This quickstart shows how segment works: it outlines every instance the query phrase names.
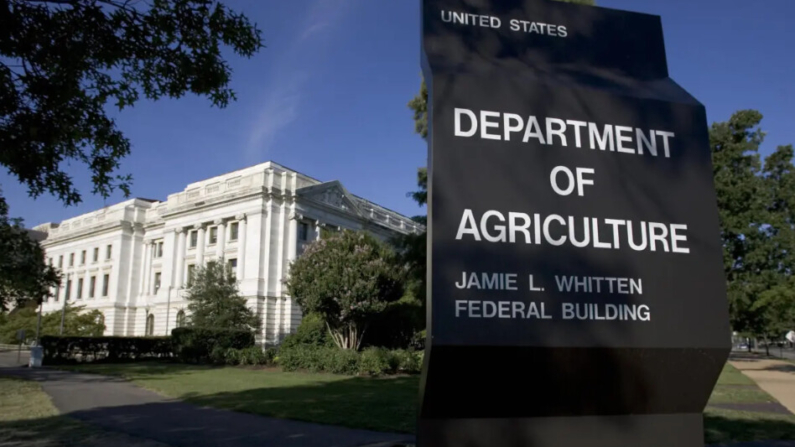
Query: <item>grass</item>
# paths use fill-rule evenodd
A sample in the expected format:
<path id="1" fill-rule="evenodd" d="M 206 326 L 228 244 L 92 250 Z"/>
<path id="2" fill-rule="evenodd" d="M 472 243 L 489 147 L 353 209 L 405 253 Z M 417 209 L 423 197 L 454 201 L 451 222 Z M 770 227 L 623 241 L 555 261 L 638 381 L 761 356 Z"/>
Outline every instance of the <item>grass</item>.
<path id="1" fill-rule="evenodd" d="M 139 364 L 70 366 L 65 369 L 124 377 L 143 387 L 167 396 L 179 398 L 197 404 L 268 416 L 382 431 L 409 433 L 414 431 L 419 381 L 418 376 L 403 376 L 384 378 L 354 377 L 327 374 L 287 373 L 275 369 L 255 370 L 228 367 L 224 368 L 201 367 L 177 364 L 143 363 Z"/>
<path id="2" fill-rule="evenodd" d="M 727 363 L 722 372 L 705 412 L 705 439 L 708 444 L 753 441 L 795 439 L 795 416 L 763 412 L 743 411 L 719 408 L 709 405 L 718 404 L 743 404 L 778 403 L 775 399 L 756 386 L 755 382 Z"/>
<path id="3" fill-rule="evenodd" d="M 776 403 L 776 400 L 756 386 L 752 380 L 730 365 L 726 363 L 708 404 L 747 403 Z"/>
<path id="4" fill-rule="evenodd" d="M 179 398 L 201 405 L 212 406 L 261 415 L 383 431 L 411 433 L 415 427 L 417 391 L 419 384 L 419 377 L 370 378 L 306 373 L 287 373 L 276 370 L 253 370 L 237 368 L 219 368 L 171 364 L 145 363 L 118 365 L 84 365 L 67 367 L 72 370 L 125 377 L 143 387 L 171 397 Z M 705 439 L 707 443 L 722 443 L 761 440 L 795 439 L 795 416 L 708 407 L 705 416 Z M 757 387 L 753 381 L 731 366 L 726 364 L 709 404 L 741 404 L 776 403 L 774 399 Z"/>
<path id="5" fill-rule="evenodd" d="M 167 447 L 162 444 L 104 431 L 60 415 L 50 400 L 37 383 L 13 378 L 0 377 L 0 447 L 95 447 L 106 446 L 129 447 Z"/>

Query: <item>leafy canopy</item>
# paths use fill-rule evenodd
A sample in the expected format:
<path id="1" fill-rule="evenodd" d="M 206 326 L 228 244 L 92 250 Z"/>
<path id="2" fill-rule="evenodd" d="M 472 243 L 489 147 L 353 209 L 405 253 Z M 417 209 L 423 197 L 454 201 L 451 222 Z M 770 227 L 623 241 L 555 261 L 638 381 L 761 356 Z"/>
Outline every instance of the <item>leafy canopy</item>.
<path id="1" fill-rule="evenodd" d="M 289 278 L 286 284 L 290 295 L 298 302 L 304 312 L 318 314 L 322 316 L 336 344 L 343 349 L 358 349 L 368 326 L 378 314 L 384 311 L 389 303 L 397 301 L 403 294 L 404 270 L 396 265 L 396 254 L 386 245 L 365 232 L 352 232 L 347 230 L 310 244 L 302 255 L 291 265 Z"/>
<path id="2" fill-rule="evenodd" d="M 67 304 L 64 316 L 64 328 L 63 335 L 72 336 L 102 336 L 105 329 L 104 318 L 101 312 L 97 310 L 85 311 L 85 306 L 74 306 Z M 0 343 L 6 343 L 13 344 L 17 343 L 17 331 L 24 329 L 27 341 L 32 341 L 35 337 L 38 317 L 37 308 L 32 302 L 16 309 L 5 316 L 4 321 L 0 322 Z M 60 335 L 61 310 L 42 314 L 41 330 L 40 335 Z"/>
<path id="3" fill-rule="evenodd" d="M 6 201 L 0 196 L 0 255 L 0 300 L 0 312 L 5 311 L 12 306 L 21 304 L 28 300 L 38 303 L 41 299 L 50 294 L 50 289 L 58 286 L 60 279 L 59 274 L 53 267 L 46 264 L 43 250 L 37 241 L 32 238 L 24 227 L 20 219 L 9 219 L 8 214 L 8 207 Z"/>
<path id="4" fill-rule="evenodd" d="M 188 303 L 188 326 L 203 328 L 227 329 L 256 331 L 260 326 L 259 319 L 246 304 L 246 299 L 239 295 L 237 283 L 233 270 L 229 265 L 216 261 L 209 261 L 205 266 L 197 268 L 191 282 L 186 291 L 186 299 Z"/>
<path id="5" fill-rule="evenodd" d="M 260 31 L 245 17 L 212 0 L 153 0 L 149 2 L 113 0 L 5 0 L 0 5 L 0 104 L 0 163 L 29 188 L 30 194 L 35 197 L 45 192 L 53 193 L 67 205 L 81 202 L 81 196 L 69 175 L 62 170 L 66 162 L 80 162 L 90 169 L 95 192 L 107 197 L 116 187 L 129 194 L 131 178 L 126 175 L 112 177 L 122 158 L 130 153 L 130 143 L 108 114 L 106 106 L 112 105 L 120 109 L 131 106 L 142 96 L 154 100 L 164 97 L 178 98 L 189 92 L 209 98 L 214 105 L 224 108 L 235 95 L 229 88 L 231 69 L 221 54 L 222 46 L 228 46 L 235 54 L 250 57 L 262 47 Z"/>
<path id="6" fill-rule="evenodd" d="M 229 87 L 231 68 L 221 54 L 225 47 L 238 56 L 251 57 L 262 47 L 261 32 L 247 17 L 211 0 L 1 0 L 0 6 L 0 165 L 27 188 L 32 198 L 50 192 L 67 205 L 79 204 L 82 195 L 64 167 L 78 165 L 89 169 L 94 193 L 107 197 L 117 188 L 129 196 L 132 177 L 116 173 L 121 159 L 130 153 L 131 143 L 117 127 L 110 113 L 133 105 L 142 97 L 153 100 L 163 97 L 178 98 L 188 93 L 207 97 L 214 106 L 223 107 L 236 97 Z M 56 280 L 54 271 L 44 266 L 40 248 L 30 242 L 20 220 L 10 221 L 5 200 L 0 196 L 0 295 L 0 309 L 9 307 L 20 299 L 38 299 Z"/>

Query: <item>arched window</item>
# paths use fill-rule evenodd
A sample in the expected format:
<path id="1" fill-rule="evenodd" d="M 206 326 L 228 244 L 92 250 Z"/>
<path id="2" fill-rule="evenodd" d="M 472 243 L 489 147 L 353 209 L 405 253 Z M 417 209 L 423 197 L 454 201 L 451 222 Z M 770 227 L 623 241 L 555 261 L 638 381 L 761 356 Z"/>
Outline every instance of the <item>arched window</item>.
<path id="1" fill-rule="evenodd" d="M 152 336 L 154 332 L 154 318 L 153 314 L 149 314 L 147 317 L 146 324 L 146 335 L 148 336 Z"/>
<path id="2" fill-rule="evenodd" d="M 181 310 L 177 313 L 176 318 L 176 327 L 179 328 L 185 326 L 185 314 L 183 310 Z"/>

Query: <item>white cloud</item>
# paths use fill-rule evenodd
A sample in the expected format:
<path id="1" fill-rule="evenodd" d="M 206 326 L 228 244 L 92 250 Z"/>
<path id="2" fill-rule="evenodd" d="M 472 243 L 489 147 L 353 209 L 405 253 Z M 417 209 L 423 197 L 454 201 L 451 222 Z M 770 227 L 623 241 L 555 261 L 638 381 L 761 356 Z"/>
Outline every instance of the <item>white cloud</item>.
<path id="1" fill-rule="evenodd" d="M 280 53 L 281 57 L 275 61 L 276 71 L 265 88 L 266 92 L 259 104 L 258 111 L 253 114 L 257 117 L 250 128 L 246 155 L 251 163 L 263 161 L 281 131 L 285 129 L 298 119 L 303 101 L 305 88 L 311 77 L 311 72 L 316 70 L 323 63 L 322 59 L 301 58 L 306 54 L 319 54 L 307 50 L 329 39 L 337 24 L 342 21 L 354 0 L 315 0 L 310 7 L 291 44 Z"/>

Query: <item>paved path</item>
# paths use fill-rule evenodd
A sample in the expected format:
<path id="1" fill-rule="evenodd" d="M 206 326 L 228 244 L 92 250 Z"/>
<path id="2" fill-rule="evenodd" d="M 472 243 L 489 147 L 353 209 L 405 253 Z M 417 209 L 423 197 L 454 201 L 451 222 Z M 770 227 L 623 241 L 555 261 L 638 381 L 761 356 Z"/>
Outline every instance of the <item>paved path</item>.
<path id="1" fill-rule="evenodd" d="M 133 385 L 121 379 L 96 375 L 80 374 L 54 370 L 6 367 L 0 369 L 0 375 L 14 375 L 39 382 L 61 413 L 108 430 L 154 440 L 176 447 L 254 447 L 351 447 L 377 444 L 387 446 L 406 440 L 409 436 L 358 430 L 272 418 L 201 407 L 161 396 Z"/>
<path id="2" fill-rule="evenodd" d="M 795 364 L 786 361 L 770 359 L 733 356 L 731 364 L 757 383 L 758 386 L 775 398 L 792 413 L 795 413 Z"/>

